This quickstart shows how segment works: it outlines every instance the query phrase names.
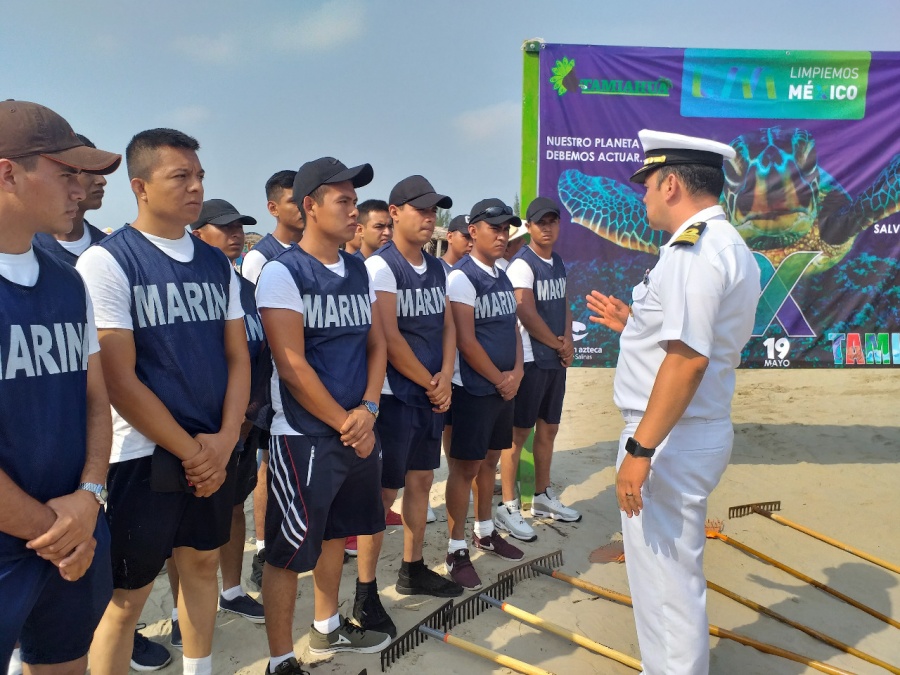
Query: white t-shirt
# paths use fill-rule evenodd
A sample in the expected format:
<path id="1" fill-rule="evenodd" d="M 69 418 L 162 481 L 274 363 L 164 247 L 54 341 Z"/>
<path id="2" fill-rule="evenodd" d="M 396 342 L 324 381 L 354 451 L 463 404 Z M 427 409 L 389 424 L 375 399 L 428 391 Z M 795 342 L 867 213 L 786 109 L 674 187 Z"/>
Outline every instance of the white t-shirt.
<path id="1" fill-rule="evenodd" d="M 264 266 L 258 280 L 256 294 L 257 308 L 288 309 L 303 314 L 304 305 L 298 288 L 288 268 L 280 262 L 274 261 Z M 284 413 L 280 392 L 280 381 L 277 368 L 273 368 L 270 390 L 274 415 L 270 431 L 271 435 L 302 435 L 301 432 L 291 427 Z M 337 263 L 324 266 L 338 276 L 345 277 L 348 272 L 342 256 Z M 374 305 L 376 296 L 370 285 L 370 300 Z"/>
<path id="2" fill-rule="evenodd" d="M 660 248 L 660 259 L 647 278 L 633 289 L 633 316 L 629 317 L 620 339 L 620 351 L 614 381 L 614 401 L 621 410 L 645 411 L 650 394 L 670 340 L 678 340 L 709 359 L 709 364 L 696 392 L 682 418 L 720 419 L 729 416 L 735 381 L 735 369 L 739 364 L 741 350 L 751 335 L 756 307 L 760 293 L 760 270 L 751 252 L 737 231 L 727 220 L 720 205 L 699 212 L 682 224 L 667 245 Z M 671 246 L 688 226 L 699 221 L 706 221 L 706 228 L 694 246 Z"/>
<path id="3" fill-rule="evenodd" d="M 380 255 L 372 255 L 365 262 L 370 278 L 370 287 L 372 292 L 386 292 L 397 295 L 397 283 L 393 272 L 386 261 Z M 417 265 L 407 262 L 419 276 L 425 275 L 427 268 L 427 263 L 423 257 L 421 265 Z M 393 395 L 386 374 L 382 390 L 382 395 Z M 446 267 L 445 274 L 446 280 Z"/>
<path id="4" fill-rule="evenodd" d="M 509 265 L 510 265 L 510 261 L 505 258 L 501 257 L 495 263 L 496 267 L 502 270 L 506 271 Z"/>
<path id="5" fill-rule="evenodd" d="M 62 247 L 70 253 L 76 256 L 81 256 L 91 244 L 91 234 L 85 222 L 83 234 L 78 240 L 72 242 L 60 240 L 56 240 Z"/>
<path id="6" fill-rule="evenodd" d="M 255 249 L 251 249 L 244 258 L 241 267 L 241 276 L 255 284 L 257 284 L 262 268 L 268 260 L 261 252 Z M 290 243 L 286 244 L 277 239 L 273 234 L 273 239 L 286 249 L 290 247 Z"/>
<path id="7" fill-rule="evenodd" d="M 448 276 L 448 284 L 447 291 L 448 299 L 452 302 L 457 302 L 475 307 L 477 294 L 474 286 L 466 274 L 462 270 L 453 269 Z M 487 273 L 496 278 L 499 276 L 497 265 L 490 267 L 478 260 L 475 256 L 471 256 L 472 261 Z M 459 362 L 460 357 L 457 350 L 452 383 L 462 387 Z"/>
<path id="8" fill-rule="evenodd" d="M 534 273 L 530 265 L 523 258 L 516 258 L 511 263 L 506 271 L 508 277 L 514 289 L 525 289 L 534 290 Z M 524 361 L 526 363 L 534 361 L 531 339 L 530 335 L 520 321 L 518 326 L 522 340 Z M 552 270 L 553 263 L 553 259 L 546 259 L 536 256 Z"/>
<path id="9" fill-rule="evenodd" d="M 20 254 L 12 254 L 0 253 L 0 276 L 15 284 L 26 287 L 33 287 L 39 279 L 39 265 L 32 247 L 27 252 Z M 87 329 L 88 333 L 89 354 L 99 353 L 99 345 L 92 302 L 86 286 L 85 285 Z"/>
<path id="10" fill-rule="evenodd" d="M 95 306 L 96 323 L 99 329 L 122 329 L 133 330 L 131 311 L 132 296 L 130 283 L 125 272 L 109 251 L 100 246 L 92 246 L 79 258 L 76 268 L 83 276 Z M 135 429 L 113 407 L 113 441 L 110 462 L 114 463 L 152 455 L 155 443 Z M 194 245 L 191 234 L 187 232 L 177 240 L 168 239 L 138 231 L 151 243 L 166 255 L 179 262 L 189 262 L 193 259 Z M 243 320 L 244 314 L 240 299 L 240 282 L 232 269 L 226 320 Z"/>

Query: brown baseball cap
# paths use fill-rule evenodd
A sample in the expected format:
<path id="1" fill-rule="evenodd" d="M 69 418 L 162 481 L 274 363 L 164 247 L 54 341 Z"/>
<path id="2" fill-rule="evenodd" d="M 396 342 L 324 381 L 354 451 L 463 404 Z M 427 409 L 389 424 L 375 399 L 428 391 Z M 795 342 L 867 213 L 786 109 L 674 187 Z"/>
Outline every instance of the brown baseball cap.
<path id="1" fill-rule="evenodd" d="M 109 174 L 116 170 L 121 162 L 121 155 L 89 147 L 80 140 L 66 120 L 47 107 L 34 103 L 9 99 L 0 104 L 0 158 L 11 159 L 40 155 L 57 162 L 93 174 Z"/>

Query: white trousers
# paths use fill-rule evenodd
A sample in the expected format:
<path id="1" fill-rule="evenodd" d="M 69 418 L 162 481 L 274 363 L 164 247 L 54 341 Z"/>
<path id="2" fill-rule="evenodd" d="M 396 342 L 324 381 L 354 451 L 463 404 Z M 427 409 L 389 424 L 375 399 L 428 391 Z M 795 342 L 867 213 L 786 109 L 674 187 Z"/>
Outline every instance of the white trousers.
<path id="1" fill-rule="evenodd" d="M 706 581 L 702 571 L 708 496 L 718 483 L 729 462 L 733 443 L 733 427 L 729 418 L 706 420 L 693 418 L 680 421 L 657 450 L 651 461 L 651 471 L 642 489 L 643 511 L 630 519 L 623 512 L 622 519 L 626 564 L 644 673 L 648 675 L 709 675 L 709 640 L 706 607 Z M 626 424 L 620 439 L 617 468 L 625 456 L 625 441 L 636 431 L 642 412 L 623 411 Z"/>

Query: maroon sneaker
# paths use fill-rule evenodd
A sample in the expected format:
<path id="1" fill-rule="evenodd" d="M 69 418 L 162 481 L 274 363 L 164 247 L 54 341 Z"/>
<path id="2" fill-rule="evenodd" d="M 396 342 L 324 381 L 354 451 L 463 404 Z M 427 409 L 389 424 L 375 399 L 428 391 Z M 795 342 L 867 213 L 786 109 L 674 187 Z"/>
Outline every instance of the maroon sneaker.
<path id="1" fill-rule="evenodd" d="M 454 582 L 467 589 L 472 590 L 476 590 L 482 588 L 482 583 L 469 558 L 469 553 L 467 549 L 462 549 L 452 553 L 448 553 L 445 560 L 445 565 L 446 571 Z"/>
<path id="2" fill-rule="evenodd" d="M 403 526 L 402 516 L 392 510 L 389 510 L 386 516 L 386 526 L 390 527 L 395 526 Z"/>
<path id="3" fill-rule="evenodd" d="M 523 559 L 524 555 L 523 551 L 508 542 L 494 529 L 490 536 L 480 538 L 473 535 L 473 544 L 476 549 L 492 553 L 506 560 L 513 561 L 519 561 Z"/>

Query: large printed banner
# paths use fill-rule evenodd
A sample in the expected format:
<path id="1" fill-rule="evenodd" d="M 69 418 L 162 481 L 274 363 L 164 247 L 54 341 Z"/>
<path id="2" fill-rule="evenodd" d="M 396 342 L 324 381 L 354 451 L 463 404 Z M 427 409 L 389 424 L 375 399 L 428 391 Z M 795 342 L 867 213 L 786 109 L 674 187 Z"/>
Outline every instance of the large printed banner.
<path id="1" fill-rule="evenodd" d="M 649 228 L 642 202 L 643 187 L 629 182 L 628 177 L 641 166 L 643 156 L 636 132 L 644 128 L 708 137 L 730 144 L 738 155 L 725 166 L 725 187 L 721 202 L 731 223 L 740 231 L 759 263 L 763 288 L 756 311 L 754 334 L 743 355 L 743 364 L 752 367 L 900 366 L 900 69 L 900 53 L 775 51 L 605 47 L 547 44 L 540 53 L 540 70 L 538 194 L 556 197 L 564 207 L 558 251 L 567 262 L 576 338 L 576 363 L 585 366 L 615 366 L 618 350 L 617 334 L 588 320 L 583 297 L 593 288 L 630 302 L 631 292 L 656 261 L 663 235 Z"/>

